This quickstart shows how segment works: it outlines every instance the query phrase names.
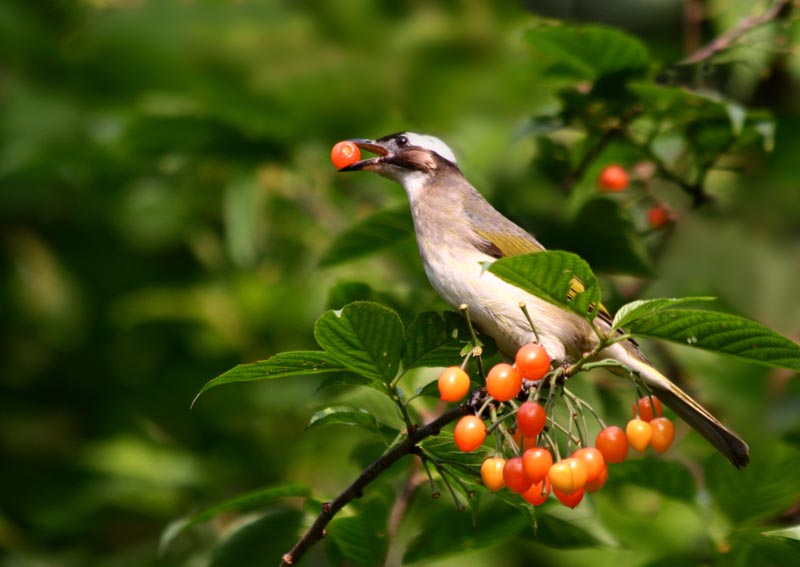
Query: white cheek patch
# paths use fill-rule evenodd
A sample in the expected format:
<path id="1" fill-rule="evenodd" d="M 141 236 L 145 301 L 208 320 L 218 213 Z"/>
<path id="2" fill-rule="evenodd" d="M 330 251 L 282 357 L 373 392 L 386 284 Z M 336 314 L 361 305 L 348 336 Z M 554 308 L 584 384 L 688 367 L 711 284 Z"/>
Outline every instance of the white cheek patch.
<path id="1" fill-rule="evenodd" d="M 444 158 L 450 161 L 454 164 L 458 164 L 453 151 L 441 140 L 432 136 L 408 132 L 409 133 L 404 133 L 411 145 L 423 148 L 435 152 Z"/>

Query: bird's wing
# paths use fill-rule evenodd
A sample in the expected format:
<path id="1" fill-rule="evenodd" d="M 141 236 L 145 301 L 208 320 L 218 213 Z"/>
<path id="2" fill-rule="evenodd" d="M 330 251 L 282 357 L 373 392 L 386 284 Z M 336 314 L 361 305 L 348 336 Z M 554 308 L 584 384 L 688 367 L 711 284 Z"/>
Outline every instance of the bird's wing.
<path id="1" fill-rule="evenodd" d="M 476 228 L 475 232 L 479 238 L 479 246 L 482 251 L 495 258 L 500 258 L 544 251 L 545 249 L 534 237 L 525 232 L 518 234 L 501 234 Z M 578 277 L 573 277 L 566 300 L 570 300 L 586 290 L 584 284 Z M 610 313 L 601 303 L 599 307 L 598 317 L 610 326 L 613 319 Z"/>

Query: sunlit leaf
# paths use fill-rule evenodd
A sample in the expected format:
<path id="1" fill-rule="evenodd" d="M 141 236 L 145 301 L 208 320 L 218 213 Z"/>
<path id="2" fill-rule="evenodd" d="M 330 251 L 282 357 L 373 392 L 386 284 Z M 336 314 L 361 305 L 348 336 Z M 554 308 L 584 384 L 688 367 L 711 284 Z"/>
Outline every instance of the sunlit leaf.
<path id="1" fill-rule="evenodd" d="M 549 251 L 502 258 L 492 263 L 487 270 L 508 282 L 532 294 L 573 312 L 586 319 L 592 319 L 597 313 L 600 300 L 600 289 L 597 281 L 588 264 L 577 255 L 561 251 Z"/>
<path id="2" fill-rule="evenodd" d="M 629 303 L 621 307 L 617 312 L 613 320 L 612 331 L 619 329 L 623 329 L 640 318 L 647 316 L 653 313 L 677 306 L 681 304 L 700 301 L 712 301 L 716 298 L 710 297 L 687 297 L 683 298 L 664 298 L 645 300 L 637 300 Z"/>
<path id="3" fill-rule="evenodd" d="M 273 379 L 304 375 L 310 375 L 343 371 L 347 368 L 339 363 L 331 356 L 324 352 L 318 351 L 293 351 L 278 354 L 266 360 L 257 362 L 239 365 L 206 383 L 192 402 L 192 406 L 202 394 L 211 388 L 230 383 Z"/>
<path id="4" fill-rule="evenodd" d="M 577 26 L 565 24 L 557 24 L 541 23 L 526 33 L 527 40 L 545 57 L 570 68 L 587 78 L 594 79 L 605 75 L 623 72 L 635 73 L 646 69 L 650 61 L 647 47 L 636 38 L 620 30 L 597 25 L 587 25 Z"/>
<path id="5" fill-rule="evenodd" d="M 688 309 L 672 309 L 653 312 L 643 316 L 628 324 L 628 332 L 636 335 L 664 339 L 687 345 L 733 356 L 744 360 L 768 366 L 789 368 L 795 370 L 800 370 L 800 345 L 754 321 L 739 316 L 711 311 Z"/>
<path id="6" fill-rule="evenodd" d="M 375 303 L 365 302 L 356 302 L 345 306 L 341 311 L 328 311 L 319 318 L 315 326 L 314 334 L 317 341 L 326 351 L 329 356 L 348 369 L 376 382 L 387 383 L 394 379 L 397 373 L 403 347 L 403 325 L 397 313 L 390 309 Z"/>

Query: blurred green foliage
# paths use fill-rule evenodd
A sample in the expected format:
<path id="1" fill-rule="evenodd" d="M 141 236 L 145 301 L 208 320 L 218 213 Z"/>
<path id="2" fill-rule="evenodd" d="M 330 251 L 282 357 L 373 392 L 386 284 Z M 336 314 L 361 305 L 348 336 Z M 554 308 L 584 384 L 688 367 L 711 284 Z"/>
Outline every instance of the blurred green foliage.
<path id="1" fill-rule="evenodd" d="M 310 377 L 214 389 L 188 410 L 202 384 L 233 366 L 289 350 L 314 348 L 313 323 L 326 307 L 371 298 L 396 308 L 407 325 L 420 310 L 443 308 L 425 279 L 410 233 L 403 239 L 403 191 L 383 179 L 337 174 L 327 159 L 335 140 L 409 130 L 438 134 L 452 145 L 467 176 L 505 213 L 533 231 L 551 248 L 570 248 L 593 261 L 603 255 L 595 240 L 576 239 L 576 221 L 601 163 L 631 156 L 626 145 L 610 145 L 568 194 L 559 185 L 577 161 L 564 147 L 582 148 L 579 131 L 540 136 L 545 118 L 563 109 L 564 76 L 553 75 L 545 41 L 532 44 L 525 35 L 538 22 L 532 12 L 603 21 L 632 30 L 665 67 L 682 57 L 680 1 L 606 2 L 602 10 L 572 2 L 572 12 L 552 2 L 445 2 L 137 0 L 8 0 L 0 5 L 0 282 L 0 566 L 274 564 L 308 514 L 347 485 L 381 448 L 379 439 L 344 424 L 303 430 L 317 409 L 342 400 L 381 416 L 393 410 L 364 389 L 318 388 L 323 378 Z M 529 562 L 645 565 L 705 562 L 778 564 L 797 549 L 796 539 L 760 535 L 769 527 L 796 525 L 800 487 L 787 480 L 780 490 L 758 490 L 763 478 L 797 476 L 800 390 L 796 377 L 676 347 L 653 352 L 752 445 L 753 464 L 743 475 L 727 467 L 697 435 L 679 431 L 678 447 L 661 462 L 633 461 L 632 470 L 582 509 L 542 514 L 538 538 L 519 523 L 519 513 L 488 498 L 479 507 L 478 528 L 444 499 L 431 500 L 423 487 L 416 493 L 388 551 L 389 564 L 398 564 L 410 545 L 420 564 Z M 775 118 L 774 151 L 766 154 L 755 141 L 716 164 L 705 183 L 715 202 L 696 210 L 675 183 L 655 181 L 649 189 L 679 214 L 668 235 L 644 235 L 638 273 L 658 274 L 647 281 L 614 276 L 605 286 L 611 306 L 635 296 L 716 295 L 723 309 L 756 319 L 796 340 L 800 337 L 800 183 L 795 160 L 800 148 L 800 57 L 779 51 L 797 43 L 797 22 L 763 28 L 711 70 L 691 77 L 749 108 L 768 108 Z M 313 551 L 308 564 L 381 558 L 387 544 L 376 536 L 364 549 L 351 549 L 349 536 L 385 517 L 406 472 L 401 465 L 381 479 L 334 529 L 335 546 Z M 168 522 L 244 493 L 299 482 L 312 487 L 313 500 L 283 499 L 269 509 L 223 514 L 186 530 L 159 555 L 158 540 Z M 379 253 L 341 264 L 331 259 L 331 243 L 359 222 L 381 212 L 393 223 L 379 234 L 397 239 Z M 766 3 L 713 0 L 701 30 L 710 38 Z M 588 390 L 613 418 L 624 419 L 626 405 L 609 392 Z M 419 527 L 449 531 L 471 544 L 447 551 L 442 533 L 426 540 Z M 648 488 L 635 468 L 678 471 Z M 701 491 L 663 488 L 689 472 Z M 656 148 L 665 159 L 675 153 L 674 140 L 666 139 Z M 593 67 L 578 66 L 569 81 L 590 79 Z M 505 532 L 495 522 L 511 513 Z M 226 538 L 242 545 L 215 546 Z"/>

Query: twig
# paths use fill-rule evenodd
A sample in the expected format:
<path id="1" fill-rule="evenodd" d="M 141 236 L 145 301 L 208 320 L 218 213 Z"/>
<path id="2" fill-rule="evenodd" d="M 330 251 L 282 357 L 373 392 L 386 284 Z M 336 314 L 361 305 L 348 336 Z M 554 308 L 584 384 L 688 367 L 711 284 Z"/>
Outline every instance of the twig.
<path id="1" fill-rule="evenodd" d="M 695 64 L 711 58 L 720 52 L 729 49 L 744 35 L 751 30 L 758 27 L 766 24 L 779 18 L 784 13 L 784 9 L 791 9 L 792 0 L 778 0 L 758 16 L 752 16 L 743 18 L 735 27 L 722 34 L 714 39 L 709 43 L 691 54 L 681 61 L 682 64 Z"/>
<path id="2" fill-rule="evenodd" d="M 403 456 L 413 453 L 417 444 L 426 438 L 438 434 L 442 427 L 464 415 L 469 411 L 468 405 L 463 404 L 449 410 L 433 421 L 424 426 L 409 431 L 407 437 L 399 444 L 386 452 L 377 460 L 372 463 L 360 474 L 356 480 L 333 500 L 324 504 L 319 515 L 312 525 L 289 552 L 282 557 L 281 566 L 288 567 L 295 564 L 312 545 L 324 537 L 326 526 L 343 507 L 355 499 L 361 496 L 363 489 Z"/>

